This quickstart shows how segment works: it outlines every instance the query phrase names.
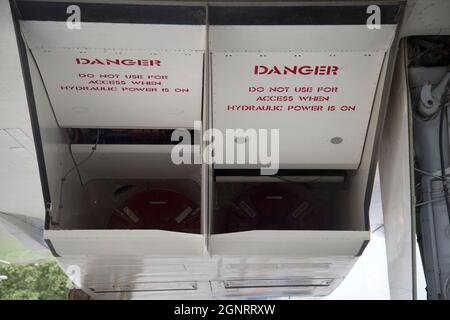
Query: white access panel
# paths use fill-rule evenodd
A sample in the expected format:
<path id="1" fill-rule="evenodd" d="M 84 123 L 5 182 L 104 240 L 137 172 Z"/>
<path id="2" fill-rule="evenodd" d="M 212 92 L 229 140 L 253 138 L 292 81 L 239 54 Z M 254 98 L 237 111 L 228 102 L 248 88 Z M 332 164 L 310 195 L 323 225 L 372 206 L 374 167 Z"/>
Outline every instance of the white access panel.
<path id="1" fill-rule="evenodd" d="M 93 128 L 100 127 L 110 127 L 117 128 L 128 127 L 145 128 L 149 127 L 162 128 L 193 127 L 194 121 L 201 119 L 203 53 L 196 52 L 186 53 L 169 52 L 113 51 L 58 49 L 35 49 L 33 52 L 42 75 L 59 124 L 63 127 Z"/>
<path id="2" fill-rule="evenodd" d="M 388 50 L 392 42 L 396 29 L 396 25 L 387 25 L 383 24 L 380 29 L 368 29 L 366 25 L 360 25 L 272 25 L 268 26 L 256 25 L 232 25 L 222 26 L 212 25 L 209 30 L 210 40 L 210 50 L 214 52 L 223 51 L 259 51 L 268 52 L 297 51 L 333 52 L 340 51 L 365 51 L 369 52 L 380 51 L 384 52 Z"/>
<path id="3" fill-rule="evenodd" d="M 298 230 L 253 230 L 249 231 L 219 234 L 214 234 L 210 236 L 210 250 L 213 255 L 234 256 L 238 256 L 243 255 L 247 256 L 288 257 L 316 257 L 339 256 L 349 256 L 353 257 L 358 255 L 364 243 L 370 239 L 370 231 L 320 231 Z"/>
<path id="4" fill-rule="evenodd" d="M 280 139 L 280 168 L 311 169 L 357 169 L 360 160 L 380 71 L 385 55 L 384 51 L 332 52 L 215 52 L 212 56 L 212 81 L 213 126 L 221 130 L 237 128 L 279 129 Z"/>
<path id="5" fill-rule="evenodd" d="M 64 22 L 44 21 L 20 21 L 22 34 L 38 67 L 50 99 L 58 124 L 63 127 L 92 128 L 192 128 L 195 120 L 201 120 L 203 76 L 203 61 L 205 45 L 205 27 L 200 25 L 127 24 L 123 23 L 98 23 L 84 22 L 80 30 L 69 30 Z"/>
<path id="6" fill-rule="evenodd" d="M 167 256 L 201 256 L 203 253 L 203 236 L 199 234 L 193 234 L 160 230 L 44 230 L 44 239 L 50 239 L 55 251 L 61 256 L 74 255 L 144 255 Z"/>
<path id="7" fill-rule="evenodd" d="M 124 51 L 132 49 L 139 50 L 178 51 L 203 51 L 205 48 L 205 26 L 197 25 L 140 24 L 112 23 L 82 22 L 82 29 L 67 29 L 66 22 L 50 21 L 20 21 L 21 30 L 27 44 L 31 48 L 89 48 L 102 50 L 106 49 L 115 48 Z"/>

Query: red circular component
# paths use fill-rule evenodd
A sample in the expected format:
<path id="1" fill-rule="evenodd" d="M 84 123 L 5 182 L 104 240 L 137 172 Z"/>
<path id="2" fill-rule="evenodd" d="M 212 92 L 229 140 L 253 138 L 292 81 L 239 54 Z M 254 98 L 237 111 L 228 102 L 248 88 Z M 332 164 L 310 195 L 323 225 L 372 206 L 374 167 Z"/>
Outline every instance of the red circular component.
<path id="1" fill-rule="evenodd" d="M 164 189 L 154 189 L 152 190 L 136 193 L 126 200 L 114 210 L 109 223 L 109 228 L 114 229 L 159 229 L 163 230 L 196 233 L 200 233 L 200 208 L 187 198 L 178 192 Z"/>
<path id="2" fill-rule="evenodd" d="M 280 183 L 264 183 L 247 190 L 230 205 L 224 207 L 218 212 L 218 216 L 215 223 L 215 232 L 219 233 L 224 232 L 233 232 L 249 230 L 314 230 L 321 227 L 323 216 L 313 203 L 313 199 L 311 194 L 308 189 L 300 185 L 288 185 Z"/>

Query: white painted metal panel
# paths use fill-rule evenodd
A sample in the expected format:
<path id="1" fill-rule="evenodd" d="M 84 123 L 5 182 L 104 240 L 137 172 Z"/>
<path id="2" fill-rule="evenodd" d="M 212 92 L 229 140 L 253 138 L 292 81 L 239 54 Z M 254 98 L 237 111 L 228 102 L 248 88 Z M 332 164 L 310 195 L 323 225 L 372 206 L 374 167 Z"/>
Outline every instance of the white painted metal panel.
<path id="1" fill-rule="evenodd" d="M 450 7 L 450 2 L 447 0 L 410 0 L 406 8 L 404 24 L 403 22 L 400 32 L 402 37 L 414 35 L 450 35 L 450 21 L 449 17 Z"/>
<path id="2" fill-rule="evenodd" d="M 202 83 L 203 53 L 189 53 L 167 52 L 163 53 L 134 51 L 122 52 L 115 50 L 110 51 L 62 49 L 34 49 L 33 52 L 42 75 L 59 124 L 64 127 L 137 127 L 141 128 L 154 127 L 160 128 L 171 127 L 193 127 L 193 121 L 201 119 Z"/>
<path id="3" fill-rule="evenodd" d="M 134 179 L 166 179 L 183 178 L 198 179 L 200 170 L 199 165 L 189 164 L 176 165 L 171 160 L 171 155 L 172 145 L 98 145 L 96 151 L 90 156 L 90 160 L 83 163 L 81 170 L 83 177 L 88 180 L 93 178 L 100 179 L 111 178 Z M 77 162 L 81 161 L 91 154 L 93 145 L 84 145 L 76 144 L 72 146 L 72 151 Z"/>
<path id="4" fill-rule="evenodd" d="M 206 30 L 205 26 L 193 25 L 172 25 L 109 23 L 102 23 L 82 22 L 82 29 L 67 29 L 66 22 L 46 21 L 20 21 L 21 30 L 28 46 L 32 48 L 88 48 L 95 49 L 114 48 L 123 51 L 134 49 L 139 50 L 158 50 L 165 51 L 169 50 L 178 51 L 203 51 L 205 48 L 205 40 Z"/>
<path id="5" fill-rule="evenodd" d="M 202 255 L 203 251 L 202 243 L 203 236 L 198 234 L 192 234 L 159 230 L 45 230 L 43 238 L 50 239 L 55 250 L 60 256 L 73 255 L 141 255 L 170 256 L 191 256 Z"/>
<path id="6" fill-rule="evenodd" d="M 365 51 L 369 52 L 378 51 L 384 52 L 388 50 L 394 37 L 396 25 L 382 25 L 380 29 L 369 30 L 366 25 L 343 25 L 311 26 L 307 25 L 297 26 L 293 25 L 273 26 L 210 26 L 210 50 L 215 52 L 220 51 L 261 51 L 268 52 L 273 51 L 277 52 L 284 51 L 328 51 L 332 52 L 343 51 Z"/>
<path id="7" fill-rule="evenodd" d="M 380 176 L 386 245 L 386 249 L 388 264 L 390 291 L 392 299 L 414 299 L 414 259 L 415 241 L 414 236 L 414 218 L 412 204 L 411 184 L 413 184 L 413 177 L 411 158 L 410 134 L 409 93 L 406 75 L 406 48 L 404 42 L 399 51 L 392 86 L 391 95 L 388 107 L 381 144 L 379 160 Z"/>
<path id="8" fill-rule="evenodd" d="M 209 285 L 210 281 L 258 279 L 284 279 L 291 278 L 302 279 L 321 278 L 334 279 L 331 285 L 327 287 L 329 291 L 335 288 L 345 276 L 356 261 L 355 257 L 338 256 L 318 257 L 244 257 L 240 256 L 232 257 L 205 256 L 187 257 L 163 257 L 157 258 L 144 255 L 126 255 L 74 255 L 58 258 L 59 262 L 65 270 L 71 266 L 79 266 L 81 270 L 81 286 L 89 292 L 90 288 L 113 286 L 127 283 L 132 291 L 146 283 L 172 281 L 176 282 L 197 281 L 197 290 L 185 292 L 174 291 L 142 292 L 141 298 L 151 298 L 184 299 L 199 298 L 210 299 L 212 295 L 216 298 L 224 297 L 226 292 L 213 290 Z M 267 291 L 266 297 L 276 296 L 280 293 Z M 250 291 L 239 298 L 242 298 L 253 296 Z M 134 293 L 130 293 L 126 298 L 136 297 Z M 206 289 L 202 283 L 209 283 Z M 96 293 L 95 299 L 102 298 Z M 220 280 L 216 275 L 221 275 Z M 115 297 L 110 294 L 109 298 Z"/>
<path id="9" fill-rule="evenodd" d="M 230 281 L 211 281 L 211 286 L 213 294 L 216 299 L 240 299 L 243 297 L 250 297 L 254 299 L 266 299 L 270 297 L 274 298 L 279 297 L 288 297 L 293 296 L 297 297 L 326 296 L 334 289 L 333 279 L 311 278 L 302 278 L 298 279 L 292 278 L 284 279 L 250 280 L 242 279 Z"/>
<path id="10" fill-rule="evenodd" d="M 367 128 L 371 113 L 373 100 L 385 52 L 361 52 L 274 52 L 270 53 L 214 53 L 212 57 L 213 75 L 212 93 L 214 127 L 222 130 L 233 128 L 280 129 L 280 168 L 327 169 L 356 169 L 359 165 Z"/>
<path id="11" fill-rule="evenodd" d="M 348 256 L 352 257 L 358 255 L 365 241 L 370 240 L 370 232 L 366 231 L 300 231 L 284 230 L 280 231 L 272 230 L 256 230 L 252 231 L 210 235 L 210 250 L 213 255 L 254 255 L 274 257 L 279 256 L 325 257 L 330 256 Z"/>
<path id="12" fill-rule="evenodd" d="M 45 21 L 20 21 L 21 31 L 37 62 L 60 126 L 67 127 L 161 128 L 192 127 L 194 120 L 200 120 L 201 114 L 203 68 L 203 54 L 205 47 L 205 26 L 181 25 L 105 23 L 94 23 L 82 22 L 82 29 L 74 30 L 68 29 L 65 22 Z M 105 59 L 115 60 L 120 59 L 120 64 L 111 63 L 107 65 Z M 88 78 L 80 74 L 91 74 Z M 142 65 L 137 60 L 143 60 Z"/>

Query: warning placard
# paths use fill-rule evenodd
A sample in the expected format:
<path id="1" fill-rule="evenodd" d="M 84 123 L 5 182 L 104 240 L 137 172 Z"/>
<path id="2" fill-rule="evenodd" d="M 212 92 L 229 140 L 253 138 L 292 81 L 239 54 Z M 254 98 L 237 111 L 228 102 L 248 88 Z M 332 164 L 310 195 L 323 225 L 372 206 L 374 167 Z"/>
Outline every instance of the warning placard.
<path id="1" fill-rule="evenodd" d="M 199 52 L 167 52 L 161 53 L 137 51 L 125 51 L 121 52 L 96 50 L 78 51 L 71 49 L 59 49 L 45 50 L 33 50 L 59 124 L 65 127 L 136 127 L 143 128 L 150 127 L 163 128 L 192 127 L 195 120 L 200 120 L 201 114 L 203 63 L 203 53 Z"/>
<path id="2" fill-rule="evenodd" d="M 243 128 L 280 129 L 280 163 L 288 167 L 299 168 L 341 168 L 349 169 L 358 167 L 371 112 L 373 100 L 383 60 L 384 53 L 352 52 L 331 53 L 327 52 L 271 53 L 214 53 L 212 58 L 213 78 L 213 114 L 214 127 L 224 130 L 228 128 Z"/>

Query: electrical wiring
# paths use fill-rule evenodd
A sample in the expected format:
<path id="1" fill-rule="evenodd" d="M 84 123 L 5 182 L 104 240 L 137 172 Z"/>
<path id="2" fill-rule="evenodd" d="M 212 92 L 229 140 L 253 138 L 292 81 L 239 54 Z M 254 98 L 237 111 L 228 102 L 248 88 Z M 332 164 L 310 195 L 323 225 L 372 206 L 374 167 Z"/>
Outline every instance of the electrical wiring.
<path id="1" fill-rule="evenodd" d="M 414 206 L 418 207 L 432 203 L 436 202 L 441 201 L 445 198 L 444 197 L 440 197 L 432 200 L 415 203 L 417 204 Z"/>
<path id="2" fill-rule="evenodd" d="M 430 172 L 416 168 L 414 168 L 414 170 L 425 175 L 433 177 L 441 180 L 442 178 L 443 180 L 443 176 L 439 175 L 436 175 Z"/>
<path id="3" fill-rule="evenodd" d="M 82 187 L 84 188 L 85 184 L 82 179 L 81 173 L 79 169 L 80 166 L 84 163 L 88 161 L 93 155 L 97 148 L 98 143 L 100 138 L 100 131 L 101 130 L 97 129 L 97 136 L 95 144 L 92 148 L 92 149 L 89 155 L 84 159 L 77 163 L 72 151 L 72 145 L 73 144 L 69 143 L 69 153 L 71 157 L 74 164 L 72 168 L 67 171 L 65 175 L 61 178 L 61 191 L 59 197 L 59 201 L 61 207 L 62 205 L 64 196 L 63 195 L 63 189 L 62 187 L 68 176 L 74 170 L 76 170 L 78 178 Z M 53 224 L 57 225 L 59 223 L 52 220 Z"/>
<path id="4" fill-rule="evenodd" d="M 431 47 L 424 50 L 408 60 L 408 65 L 409 65 L 413 62 L 420 57 L 421 57 L 427 53 L 434 50 L 441 49 L 446 46 L 441 44 L 439 47 Z"/>
<path id="5" fill-rule="evenodd" d="M 84 159 L 77 163 L 72 151 L 72 144 L 69 144 L 69 152 L 71 156 L 74 163 L 74 166 L 70 169 L 68 171 L 63 177 L 62 180 L 65 181 L 65 180 L 70 173 L 74 170 L 76 170 L 78 176 L 81 184 L 82 186 L 86 186 L 82 180 L 81 173 L 79 169 L 79 167 L 90 159 L 93 155 L 97 148 L 99 141 L 100 135 L 100 131 L 101 130 L 97 129 L 97 133 L 95 145 L 93 146 L 91 151 L 89 155 Z"/>
<path id="6" fill-rule="evenodd" d="M 80 165 L 84 163 L 91 158 L 97 147 L 99 139 L 99 135 L 100 133 L 98 128 L 97 131 L 97 140 L 95 145 L 90 153 L 87 158 L 77 163 L 72 150 L 72 146 L 70 142 L 70 138 L 67 132 L 59 123 L 47 89 L 44 85 L 44 90 L 51 110 L 56 124 L 66 135 L 68 140 L 68 144 L 69 154 L 74 165 L 62 178 L 61 180 L 64 182 L 68 175 L 75 169 L 77 173 L 80 183 L 84 188 L 84 185 L 79 167 Z M 35 65 L 42 83 L 44 83 L 44 79 L 36 59 L 32 51 L 29 49 L 29 53 Z"/>

